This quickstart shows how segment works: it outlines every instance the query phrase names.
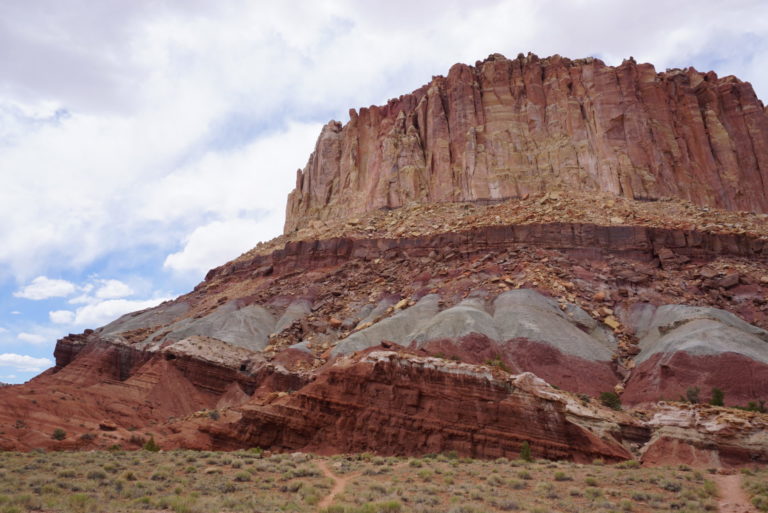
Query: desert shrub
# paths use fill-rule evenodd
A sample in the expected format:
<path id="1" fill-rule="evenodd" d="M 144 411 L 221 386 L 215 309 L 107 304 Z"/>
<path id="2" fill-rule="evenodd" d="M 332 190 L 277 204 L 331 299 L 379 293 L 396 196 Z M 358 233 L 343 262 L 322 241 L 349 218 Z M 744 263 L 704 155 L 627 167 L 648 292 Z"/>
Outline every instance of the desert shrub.
<path id="1" fill-rule="evenodd" d="M 686 394 L 684 400 L 690 403 L 695 404 L 700 402 L 700 387 L 690 387 L 686 390 Z"/>
<path id="2" fill-rule="evenodd" d="M 558 498 L 554 485 L 546 482 L 538 483 L 537 490 L 543 497 L 550 499 L 554 499 Z"/>
<path id="3" fill-rule="evenodd" d="M 154 452 L 158 452 L 160 449 L 159 445 L 156 443 L 153 437 L 149 437 L 151 438 L 143 445 L 143 449 L 147 451 Z"/>
<path id="4" fill-rule="evenodd" d="M 486 360 L 485 364 L 491 366 L 498 368 L 506 372 L 510 372 L 509 369 L 499 355 L 493 356 L 493 358 Z"/>
<path id="5" fill-rule="evenodd" d="M 333 505 L 328 507 L 321 510 L 320 513 L 344 513 L 347 511 L 345 507 L 340 505 Z"/>
<path id="6" fill-rule="evenodd" d="M 251 475 L 247 472 L 239 472 L 235 475 L 234 480 L 237 482 L 247 482 L 251 481 Z"/>
<path id="7" fill-rule="evenodd" d="M 678 492 L 682 489 L 681 483 L 677 483 L 673 481 L 665 481 L 660 484 L 661 488 L 668 491 L 677 493 Z"/>
<path id="8" fill-rule="evenodd" d="M 524 441 L 521 446 L 520 453 L 520 459 L 524 460 L 529 462 L 533 460 L 532 455 L 531 449 L 530 445 L 528 441 Z"/>
<path id="9" fill-rule="evenodd" d="M 557 481 L 570 481 L 573 479 L 572 478 L 561 471 L 559 471 L 554 474 L 554 480 Z"/>
<path id="10" fill-rule="evenodd" d="M 768 496 L 764 495 L 756 495 L 751 499 L 752 505 L 760 511 L 768 511 Z"/>
<path id="11" fill-rule="evenodd" d="M 64 440 L 67 436 L 65 431 L 61 428 L 56 428 L 52 433 L 51 438 L 55 440 L 60 441 Z"/>
<path id="12" fill-rule="evenodd" d="M 457 451 L 453 450 L 443 452 L 443 456 L 448 459 L 453 460 L 454 460 L 458 459 L 458 455 Z"/>
<path id="13" fill-rule="evenodd" d="M 520 479 L 527 480 L 531 480 L 532 478 L 531 473 L 525 470 L 522 470 L 517 473 L 517 477 Z"/>
<path id="14" fill-rule="evenodd" d="M 505 500 L 495 504 L 496 508 L 502 511 L 516 511 L 520 509 L 520 507 L 517 502 L 510 500 Z"/>
<path id="15" fill-rule="evenodd" d="M 702 496 L 707 497 L 716 497 L 718 493 L 716 485 L 713 481 L 705 480 L 702 490 Z"/>
<path id="16" fill-rule="evenodd" d="M 584 496 L 592 500 L 596 499 L 602 496 L 602 493 L 600 489 L 592 487 L 589 487 L 584 490 Z"/>
<path id="17" fill-rule="evenodd" d="M 721 389 L 717 388 L 711 388 L 711 395 L 710 404 L 716 406 L 724 406 L 724 393 Z"/>
<path id="18" fill-rule="evenodd" d="M 602 392 L 599 399 L 602 405 L 607 407 L 618 411 L 622 409 L 620 397 L 614 392 Z"/>
<path id="19" fill-rule="evenodd" d="M 593 487 L 598 486 L 598 481 L 595 477 L 589 476 L 585 478 L 585 483 L 587 486 L 591 486 Z"/>
<path id="20" fill-rule="evenodd" d="M 68 496 L 66 500 L 69 510 L 70 511 L 79 512 L 83 512 L 90 511 L 93 505 L 94 501 L 89 495 L 82 493 L 76 493 Z"/>
<path id="21" fill-rule="evenodd" d="M 747 406 L 737 407 L 740 409 L 757 412 L 764 413 L 768 412 L 768 409 L 766 409 L 765 401 L 749 401 Z"/>
<path id="22" fill-rule="evenodd" d="M 106 473 L 100 470 L 95 470 L 87 473 L 86 477 L 89 479 L 96 480 L 101 480 L 106 479 L 107 476 Z"/>
<path id="23" fill-rule="evenodd" d="M 418 477 L 425 481 L 430 481 L 433 475 L 433 471 L 432 473 L 431 471 L 426 469 L 422 469 L 417 473 Z"/>
<path id="24" fill-rule="evenodd" d="M 493 475 L 489 477 L 487 481 L 489 485 L 495 486 L 497 487 L 502 485 L 505 484 L 505 480 L 501 477 L 497 475 Z"/>
<path id="25" fill-rule="evenodd" d="M 617 464 L 616 467 L 622 469 L 636 469 L 640 467 L 640 463 L 638 461 L 634 460 L 627 460 Z"/>

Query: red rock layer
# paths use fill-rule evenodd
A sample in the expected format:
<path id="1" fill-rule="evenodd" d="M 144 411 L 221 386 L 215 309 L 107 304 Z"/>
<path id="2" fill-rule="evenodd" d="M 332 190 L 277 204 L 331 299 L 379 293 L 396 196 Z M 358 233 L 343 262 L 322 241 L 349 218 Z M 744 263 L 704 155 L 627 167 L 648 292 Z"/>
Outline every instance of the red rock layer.
<path id="1" fill-rule="evenodd" d="M 437 453 L 454 450 L 461 455 L 487 458 L 504 457 L 517 458 L 523 441 L 529 441 L 536 457 L 592 462 L 596 457 L 614 461 L 630 458 L 631 454 L 620 444 L 622 433 L 603 439 L 572 418 L 564 403 L 555 398 L 546 398 L 499 381 L 490 380 L 475 374 L 410 364 L 398 356 L 388 361 L 363 361 L 332 367 L 304 388 L 267 405 L 244 405 L 240 421 L 229 426 L 211 425 L 206 428 L 215 446 L 222 448 L 249 446 L 269 447 L 278 450 L 300 450 L 321 453 L 336 453 L 373 451 L 388 455 Z M 642 443 L 648 439 L 649 432 L 631 422 L 628 433 Z"/>
<path id="2" fill-rule="evenodd" d="M 163 439 L 163 425 L 171 419 L 188 416 L 199 410 L 228 407 L 241 404 L 254 396 L 268 395 L 274 391 L 301 388 L 307 381 L 302 375 L 277 372 L 270 365 L 244 371 L 202 360 L 168 353 L 138 351 L 129 347 L 95 340 L 82 344 L 71 344 L 64 338 L 57 346 L 57 356 L 77 354 L 72 361 L 59 361 L 57 366 L 24 385 L 0 388 L 0 450 L 22 450 L 40 447 L 58 449 L 87 448 L 104 448 L 116 443 L 130 449 L 134 429 L 151 426 L 158 439 Z M 57 427 L 67 432 L 67 439 L 61 443 L 51 440 L 51 434 Z M 100 426 L 104 422 L 109 426 L 108 433 Z"/>
<path id="3" fill-rule="evenodd" d="M 718 78 L 714 72 L 701 73 L 691 68 L 657 73 L 652 64 L 638 64 L 631 59 L 614 68 L 592 58 L 573 61 L 556 55 L 542 60 L 531 54 L 510 60 L 496 54 L 472 66 L 457 64 L 422 88 L 381 105 L 350 112 L 350 121 L 344 126 L 334 121 L 324 127 L 305 169 L 298 172 L 296 185 L 287 202 L 286 233 L 315 219 L 333 219 L 381 208 L 394 208 L 414 202 L 440 202 L 494 200 L 554 190 L 602 191 L 630 198 L 645 199 L 676 196 L 698 204 L 734 210 L 768 211 L 768 115 L 750 85 L 731 76 Z"/>
<path id="4" fill-rule="evenodd" d="M 583 257 L 602 258 L 606 252 L 640 260 L 650 260 L 656 257 L 660 249 L 664 248 L 688 258 L 709 260 L 719 256 L 738 256 L 759 259 L 768 258 L 768 245 L 763 239 L 741 234 L 722 234 L 689 230 L 675 230 L 637 226 L 605 226 L 577 223 L 537 224 L 500 226 L 488 226 L 463 232 L 450 232 L 410 238 L 370 238 L 366 239 L 338 238 L 292 242 L 269 254 L 232 262 L 211 270 L 206 276 L 206 282 L 218 278 L 233 279 L 238 275 L 246 274 L 250 277 L 315 269 L 336 265 L 354 259 L 371 259 L 398 254 L 414 257 L 427 257 L 433 250 L 456 252 L 469 256 L 517 246 L 538 246 L 561 249 Z"/>
<path id="5" fill-rule="evenodd" d="M 712 388 L 718 388 L 725 393 L 725 404 L 732 406 L 745 406 L 752 401 L 768 400 L 766 393 L 768 389 L 768 365 L 737 353 L 723 353 L 716 355 L 696 355 L 681 351 L 671 353 L 657 354 L 641 363 L 633 370 L 621 400 L 628 404 L 666 400 L 678 400 L 686 395 L 688 388 L 699 387 L 701 401 L 709 401 Z"/>
<path id="6" fill-rule="evenodd" d="M 603 392 L 612 391 L 616 383 L 622 381 L 609 362 L 596 362 L 565 354 L 548 344 L 524 339 L 516 339 L 500 344 L 478 334 L 471 334 L 459 340 L 434 340 L 422 345 L 421 349 L 430 354 L 474 364 L 484 364 L 494 362 L 514 374 L 530 371 L 548 383 L 571 392 L 597 397 Z"/>

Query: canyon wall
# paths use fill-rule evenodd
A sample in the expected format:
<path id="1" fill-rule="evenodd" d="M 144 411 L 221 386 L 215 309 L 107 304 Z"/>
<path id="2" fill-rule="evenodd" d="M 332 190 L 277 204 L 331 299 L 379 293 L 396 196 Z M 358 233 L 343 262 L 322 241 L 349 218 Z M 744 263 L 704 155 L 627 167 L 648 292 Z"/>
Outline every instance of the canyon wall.
<path id="1" fill-rule="evenodd" d="M 296 187 L 287 200 L 286 234 L 313 221 L 349 217 L 375 209 L 394 208 L 416 202 L 492 201 L 557 190 L 603 192 L 634 199 L 649 200 L 671 197 L 686 199 L 700 205 L 733 210 L 768 212 L 768 113 L 749 84 L 731 76 L 720 78 L 713 72 L 702 73 L 691 68 L 657 73 L 651 64 L 637 64 L 632 58 L 613 68 L 596 59 L 569 60 L 556 55 L 542 60 L 531 54 L 510 60 L 496 54 L 472 66 L 456 63 L 445 77 L 435 76 L 430 83 L 385 105 L 351 111 L 347 125 L 332 121 L 324 127 L 305 169 L 298 171 Z"/>

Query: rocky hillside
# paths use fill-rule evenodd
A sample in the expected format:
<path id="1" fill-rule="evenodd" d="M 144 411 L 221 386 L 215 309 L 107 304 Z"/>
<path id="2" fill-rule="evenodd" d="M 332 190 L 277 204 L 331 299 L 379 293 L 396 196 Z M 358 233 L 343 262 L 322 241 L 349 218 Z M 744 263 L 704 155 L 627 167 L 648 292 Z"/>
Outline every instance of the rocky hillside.
<path id="1" fill-rule="evenodd" d="M 289 197 L 289 232 L 209 272 L 194 291 L 152 309 L 126 315 L 105 326 L 66 337 L 56 344 L 56 366 L 27 384 L 0 389 L 0 449 L 140 447 L 151 433 L 161 446 L 224 449 L 255 446 L 285 451 L 308 450 L 323 453 L 373 451 L 384 454 L 420 454 L 450 451 L 477 457 L 517 457 L 524 441 L 530 443 L 535 456 L 583 461 L 637 459 L 649 464 L 681 462 L 709 467 L 768 461 L 768 416 L 762 412 L 768 391 L 768 225 L 760 164 L 727 167 L 723 156 L 714 167 L 702 166 L 692 146 L 675 154 L 664 141 L 684 146 L 689 129 L 676 117 L 667 125 L 649 121 L 652 137 L 633 142 L 629 136 L 605 146 L 599 136 L 610 95 L 594 87 L 640 88 L 610 108 L 623 111 L 624 134 L 653 111 L 648 99 L 664 92 L 663 108 L 680 113 L 678 101 L 698 104 L 706 137 L 714 137 L 714 119 L 732 128 L 738 115 L 763 124 L 766 114 L 747 84 L 690 71 L 657 75 L 630 60 L 615 70 L 595 61 L 523 58 L 511 62 L 496 56 L 473 67 L 459 66 L 426 88 L 382 107 L 362 111 L 340 132 L 325 128 L 300 184 L 328 184 L 323 194 L 302 197 L 301 187 Z M 571 77 L 570 94 L 589 101 L 586 144 L 578 134 L 560 135 L 562 156 L 577 148 L 581 177 L 617 175 L 632 185 L 613 189 L 602 178 L 571 181 L 570 167 L 538 168 L 536 186 L 517 171 L 500 174 L 478 164 L 471 175 L 447 174 L 436 164 L 419 175 L 427 179 L 407 201 L 364 185 L 362 170 L 384 169 L 383 161 L 361 156 L 396 145 L 382 126 L 400 119 L 416 141 L 438 141 L 413 132 L 432 126 L 430 101 L 439 101 L 450 127 L 467 120 L 467 104 L 483 114 L 482 144 L 488 157 L 493 137 L 550 137 L 559 115 L 554 100 L 542 112 L 529 100 L 537 84 L 552 92 L 552 73 Z M 633 164 L 631 178 L 619 149 L 660 159 L 647 161 L 658 173 L 689 173 L 691 189 L 674 180 L 632 180 L 656 176 Z M 337 173 L 349 163 L 346 138 L 356 139 L 357 178 L 339 181 Z M 507 94 L 491 109 L 489 87 L 505 76 Z M 444 197 L 431 195 L 437 183 L 469 184 Z M 545 139 L 535 139 L 523 153 L 539 163 Z M 721 178 L 739 175 L 739 184 L 709 187 L 708 176 Z M 614 393 L 625 410 L 611 409 L 599 398 Z M 397 181 L 413 176 L 405 167 L 388 167 Z M 730 148 L 740 156 L 736 132 L 727 131 Z M 339 161 L 329 149 L 330 134 L 337 134 Z M 504 194 L 488 193 L 492 173 Z M 705 405 L 721 392 L 724 405 Z M 751 208 L 751 213 L 712 207 Z M 731 108 L 737 90 L 741 108 Z M 455 130 L 444 143 L 452 149 Z"/>
<path id="2" fill-rule="evenodd" d="M 680 197 L 699 205 L 735 210 L 768 212 L 768 114 L 750 85 L 732 76 L 718 78 L 714 72 L 702 73 L 691 68 L 658 73 L 651 64 L 638 64 L 631 58 L 615 68 L 596 59 L 571 60 L 557 56 L 541 59 L 531 54 L 511 60 L 496 54 L 473 66 L 458 64 L 417 90 L 381 105 L 350 112 L 350 121 L 344 126 L 334 121 L 325 126 L 304 171 L 298 171 L 296 188 L 289 197 L 285 227 L 287 233 L 312 221 L 353 216 L 376 209 L 397 208 L 415 202 L 495 201 L 554 191 L 598 191 L 641 201 Z"/>

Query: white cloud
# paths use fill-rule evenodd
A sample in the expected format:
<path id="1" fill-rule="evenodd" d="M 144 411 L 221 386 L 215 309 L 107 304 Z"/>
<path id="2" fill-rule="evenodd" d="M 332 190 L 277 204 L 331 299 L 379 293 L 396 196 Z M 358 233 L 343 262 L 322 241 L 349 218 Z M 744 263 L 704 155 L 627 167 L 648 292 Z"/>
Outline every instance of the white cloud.
<path id="1" fill-rule="evenodd" d="M 50 279 L 44 276 L 38 276 L 30 283 L 18 291 L 12 293 L 16 297 L 33 300 L 40 300 L 58 297 L 65 297 L 75 292 L 76 288 L 74 284 L 68 281 L 59 279 Z"/>
<path id="2" fill-rule="evenodd" d="M 254 246 L 253 240 L 263 240 L 269 237 L 272 229 L 268 220 L 264 222 L 247 219 L 234 219 L 225 221 L 217 221 L 198 228 L 189 236 L 182 250 L 167 257 L 163 266 L 178 272 L 187 272 L 204 273 L 208 270 L 236 257 Z"/>
<path id="3" fill-rule="evenodd" d="M 0 263 L 15 276 L 32 276 L 47 269 L 83 267 L 112 252 L 148 245 L 170 252 L 202 226 L 268 211 L 273 234 L 280 231 L 285 198 L 297 169 L 308 158 L 307 143 L 277 154 L 264 146 L 257 151 L 275 159 L 249 162 L 259 141 L 297 141 L 295 126 L 311 127 L 331 117 L 344 118 L 348 108 L 383 102 L 426 83 L 432 74 L 445 73 L 453 62 L 472 62 L 496 51 L 512 56 L 526 51 L 580 57 L 599 53 L 611 64 L 631 55 L 662 68 L 704 62 L 752 81 L 764 98 L 768 98 L 768 68 L 762 64 L 768 47 L 768 4 L 756 0 L 727 4 L 708 0 L 675 2 L 587 0 L 579 3 L 542 0 L 460 2 L 456 0 L 381 3 L 351 1 L 254 3 L 243 0 L 161 3 L 137 0 L 114 17 L 115 1 L 63 6 L 54 0 L 33 3 L 11 0 L 0 5 L 0 58 L 6 65 L 0 79 L 0 106 L 12 113 L 0 131 L 7 144 L 0 153 L 0 169 L 15 171 L 3 177 L 6 196 L 0 206 Z M 306 139 L 313 142 L 319 130 L 313 129 Z"/>
<path id="4" fill-rule="evenodd" d="M 95 294 L 97 298 L 104 299 L 111 299 L 120 298 L 133 295 L 134 291 L 130 286 L 119 280 L 113 279 L 107 279 L 105 280 L 100 280 L 100 285 Z"/>
<path id="5" fill-rule="evenodd" d="M 27 342 L 34 344 L 42 344 L 48 341 L 48 337 L 35 333 L 20 332 L 17 336 L 18 339 Z"/>
<path id="6" fill-rule="evenodd" d="M 58 310 L 56 311 L 49 311 L 49 317 L 50 321 L 56 324 L 72 324 L 75 318 L 75 313 L 71 311 L 67 310 Z"/>
<path id="7" fill-rule="evenodd" d="M 79 308 L 75 311 L 73 319 L 71 323 L 75 325 L 87 327 L 99 327 L 115 319 L 123 314 L 152 307 L 172 298 L 168 297 L 160 297 L 152 299 L 142 300 L 111 299 L 89 304 Z"/>
<path id="8" fill-rule="evenodd" d="M 4 333 L 8 332 L 8 329 L 3 327 L 0 327 L 0 333 Z"/>
<path id="9" fill-rule="evenodd" d="M 52 366 L 53 362 L 46 358 L 37 358 L 26 355 L 21 355 L 13 353 L 4 353 L 0 355 L 0 367 L 6 367 L 11 368 L 18 372 L 40 372 Z"/>
<path id="10" fill-rule="evenodd" d="M 282 231 L 286 194 L 292 188 L 296 169 L 305 165 L 321 126 L 328 118 L 346 119 L 347 109 L 382 103 L 425 84 L 434 74 L 445 74 L 454 62 L 473 62 L 497 51 L 511 57 L 530 50 L 542 56 L 558 53 L 575 58 L 596 54 L 613 65 L 629 55 L 662 69 L 693 64 L 752 81 L 762 99 L 768 100 L 768 3 L 756 0 L 725 3 L 713 0 L 648 1 L 446 0 L 371 2 L 340 0 L 266 3 L 243 0 L 156 2 L 150 0 L 82 2 L 7 0 L 0 3 L 0 159 L 4 192 L 0 207 L 0 280 L 33 281 L 14 294 L 27 299 L 67 297 L 70 307 L 53 307 L 48 315 L 52 324 L 96 327 L 128 311 L 147 307 L 161 299 L 140 299 L 171 287 L 162 282 L 149 287 L 119 272 L 130 266 L 130 256 L 149 251 L 163 259 L 168 282 L 219 265 Z M 79 272 L 122 279 L 72 278 L 83 286 L 44 277 L 65 271 L 68 278 Z M 41 326 L 26 335 L 53 340 Z"/>

